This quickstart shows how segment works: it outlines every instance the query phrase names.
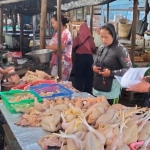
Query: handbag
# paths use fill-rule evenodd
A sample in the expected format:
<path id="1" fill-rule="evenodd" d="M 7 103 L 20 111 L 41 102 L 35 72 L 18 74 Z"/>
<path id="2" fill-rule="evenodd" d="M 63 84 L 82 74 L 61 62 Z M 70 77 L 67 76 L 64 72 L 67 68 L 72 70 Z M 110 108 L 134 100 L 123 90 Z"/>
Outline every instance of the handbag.
<path id="1" fill-rule="evenodd" d="M 112 77 L 103 77 L 102 75 L 96 74 L 94 76 L 93 86 L 95 90 L 100 91 L 106 92 L 110 92 L 112 87 L 112 83 L 114 78 Z M 96 66 L 101 67 L 101 69 L 104 69 L 109 67 L 104 66 L 103 63 L 104 58 L 106 57 L 109 50 L 109 48 L 103 52 L 104 51 L 104 47 L 99 55 L 98 53 L 99 62 L 96 63 Z M 111 70 L 110 67 L 109 69 Z"/>
<path id="2" fill-rule="evenodd" d="M 88 36 L 83 43 L 82 43 L 78 45 L 73 48 L 73 52 L 77 52 L 75 51 L 84 44 L 90 37 L 91 36 Z"/>
<path id="3" fill-rule="evenodd" d="M 108 92 L 112 91 L 111 90 L 113 79 L 113 77 L 104 77 L 101 75 L 95 74 L 94 76 L 94 80 L 93 85 L 94 89 L 98 91 Z"/>

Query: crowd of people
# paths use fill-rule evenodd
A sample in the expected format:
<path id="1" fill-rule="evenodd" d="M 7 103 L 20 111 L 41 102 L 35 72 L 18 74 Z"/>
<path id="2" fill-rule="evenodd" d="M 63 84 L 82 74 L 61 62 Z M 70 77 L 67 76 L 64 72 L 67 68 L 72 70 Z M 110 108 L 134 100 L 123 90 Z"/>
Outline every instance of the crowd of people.
<path id="1" fill-rule="evenodd" d="M 101 43 L 102 41 L 101 45 L 98 49 L 97 54 L 95 61 L 93 59 L 93 52 L 96 48 L 95 42 L 94 44 L 94 39 L 87 24 L 86 23 L 82 23 L 79 29 L 78 34 L 73 40 L 70 31 L 66 28 L 66 24 L 70 21 L 62 15 L 61 17 L 61 28 L 62 32 L 61 36 L 62 62 L 62 80 L 69 80 L 73 64 L 72 65 L 72 61 L 71 52 L 75 53 L 75 60 L 74 64 L 75 68 L 75 88 L 81 91 L 91 93 L 95 96 L 99 96 L 104 95 L 107 99 L 110 104 L 113 104 L 114 99 L 119 98 L 121 91 L 121 86 L 114 76 L 123 76 L 124 74 L 132 65 L 129 54 L 125 47 L 119 43 L 115 29 L 114 25 L 110 23 L 107 23 L 100 27 L 97 27 L 97 33 L 99 36 Z M 57 69 L 58 71 L 58 58 L 57 54 L 58 46 L 58 41 L 57 39 L 58 35 L 57 31 L 58 27 L 57 15 L 56 14 L 51 18 L 52 27 L 56 31 L 46 48 L 53 50 L 53 55 L 50 64 L 51 75 L 57 76 L 58 74 Z M 127 91 L 144 92 L 150 93 L 150 87 L 148 77 L 144 79 L 138 84 L 128 88 Z"/>

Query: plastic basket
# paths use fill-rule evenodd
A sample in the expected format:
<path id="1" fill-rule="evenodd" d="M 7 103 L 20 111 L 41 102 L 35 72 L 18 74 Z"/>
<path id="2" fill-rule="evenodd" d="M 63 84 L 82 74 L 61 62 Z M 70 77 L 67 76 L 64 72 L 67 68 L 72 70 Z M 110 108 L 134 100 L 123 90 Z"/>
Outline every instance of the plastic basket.
<path id="1" fill-rule="evenodd" d="M 23 84 L 10 88 L 14 90 L 17 89 L 24 90 L 25 87 L 29 85 L 30 84 Z"/>
<path id="2" fill-rule="evenodd" d="M 36 81 L 30 84 L 22 84 L 14 87 L 11 89 L 18 89 L 25 90 L 29 89 L 30 86 L 33 86 L 38 85 L 43 83 L 47 84 L 46 83 L 50 84 L 54 83 L 54 81 L 48 80 L 39 80 L 41 81 Z"/>
<path id="3" fill-rule="evenodd" d="M 37 86 L 31 86 L 30 89 L 34 94 L 43 99 L 44 98 L 50 99 L 54 99 L 56 97 L 67 97 L 71 99 L 72 97 L 73 92 L 70 90 L 59 84 L 41 84 Z M 48 95 L 43 95 L 42 97 L 41 93 L 44 92 L 46 93 L 49 92 L 52 94 Z"/>
<path id="4" fill-rule="evenodd" d="M 3 103 L 7 108 L 10 112 L 14 114 L 15 113 L 16 113 L 20 112 L 15 110 L 21 108 L 26 108 L 26 109 L 30 107 L 34 106 L 34 99 L 21 99 L 20 101 L 16 102 L 10 101 L 11 98 L 12 100 L 15 96 L 19 96 L 23 95 L 28 94 L 28 93 L 34 95 L 32 96 L 37 97 L 30 91 L 14 90 L 9 90 L 11 91 L 1 92 L 0 93 L 2 100 Z M 37 98 L 39 102 L 42 102 L 42 98 L 41 100 L 38 96 Z"/>

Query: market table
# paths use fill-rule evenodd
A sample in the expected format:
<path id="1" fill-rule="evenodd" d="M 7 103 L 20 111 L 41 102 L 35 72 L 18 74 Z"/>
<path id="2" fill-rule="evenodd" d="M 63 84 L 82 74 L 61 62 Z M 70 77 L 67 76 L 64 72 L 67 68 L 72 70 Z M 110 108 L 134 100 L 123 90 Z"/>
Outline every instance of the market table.
<path id="1" fill-rule="evenodd" d="M 6 107 L 2 104 L 0 104 L 0 108 L 2 115 L 3 115 L 6 122 L 3 126 L 5 132 L 5 136 L 7 139 L 6 143 L 7 142 L 8 142 L 10 147 L 9 146 L 8 150 L 42 150 L 42 148 L 38 145 L 37 141 L 42 137 L 46 135 L 50 134 L 50 132 L 47 132 L 40 127 L 23 127 L 14 125 L 14 123 L 18 121 L 21 115 L 21 113 L 17 114 L 11 114 Z"/>
<path id="2" fill-rule="evenodd" d="M 15 122 L 17 122 L 22 114 L 21 113 L 15 114 L 11 114 L 7 108 L 2 104 L 0 104 L 0 108 L 2 115 L 3 115 L 6 122 L 3 126 L 5 133 L 6 142 L 8 143 L 10 147 L 7 149 L 5 150 L 42 150 L 42 148 L 38 145 L 37 141 L 42 137 L 46 135 L 50 134 L 50 132 L 46 132 L 46 131 L 41 128 L 43 127 L 23 127 L 14 125 Z M 89 97 L 94 97 L 90 94 L 85 92 L 79 92 L 77 93 L 73 93 L 72 97 L 84 97 L 82 98 Z"/>

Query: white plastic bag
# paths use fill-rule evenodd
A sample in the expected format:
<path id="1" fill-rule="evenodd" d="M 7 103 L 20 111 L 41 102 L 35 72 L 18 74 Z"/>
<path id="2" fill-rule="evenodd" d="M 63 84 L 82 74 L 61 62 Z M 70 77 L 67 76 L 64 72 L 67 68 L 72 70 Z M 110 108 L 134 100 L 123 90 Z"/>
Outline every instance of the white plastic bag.
<path id="1" fill-rule="evenodd" d="M 55 65 L 52 67 L 51 74 L 53 76 L 58 76 L 58 67 L 59 66 Z"/>

